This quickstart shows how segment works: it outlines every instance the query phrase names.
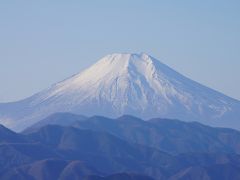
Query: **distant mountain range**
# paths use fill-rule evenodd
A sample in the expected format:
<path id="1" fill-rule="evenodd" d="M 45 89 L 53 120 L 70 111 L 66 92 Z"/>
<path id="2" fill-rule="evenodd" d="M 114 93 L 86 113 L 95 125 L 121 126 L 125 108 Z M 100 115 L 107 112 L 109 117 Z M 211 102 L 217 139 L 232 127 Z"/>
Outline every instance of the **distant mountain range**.
<path id="1" fill-rule="evenodd" d="M 150 147 L 156 148 L 162 151 L 174 154 L 194 152 L 204 152 L 208 153 L 212 152 L 231 153 L 235 153 L 240 154 L 240 132 L 236 130 L 224 128 L 215 128 L 203 125 L 196 122 L 185 122 L 177 120 L 163 119 L 158 118 L 147 121 L 131 116 L 125 115 L 116 119 L 112 119 L 100 116 L 94 116 L 89 118 L 69 113 L 56 113 L 44 119 L 23 131 L 23 133 L 28 134 L 33 132 L 47 125 L 54 125 L 69 126 L 85 130 L 85 129 L 94 131 L 107 132 L 119 138 L 132 143 L 141 144 Z M 62 123 L 64 119 L 67 123 Z"/>
<path id="2" fill-rule="evenodd" d="M 89 118 L 68 113 L 59 113 L 50 116 L 22 132 L 23 133 L 16 133 L 0 125 L 0 179 L 42 179 L 46 180 L 59 179 L 63 180 L 74 179 L 99 180 L 149 180 L 153 179 L 160 180 L 174 180 L 183 179 L 196 180 L 196 179 L 216 180 L 227 179 L 236 180 L 240 178 L 240 132 L 235 130 L 223 128 L 214 128 L 194 122 L 184 122 L 176 120 L 162 119 L 153 119 L 149 121 L 144 121 L 138 118 L 131 116 L 123 116 L 117 119 L 111 119 L 99 116 Z M 64 118 L 69 123 L 63 123 Z"/>
<path id="3" fill-rule="evenodd" d="M 0 104 L 0 123 L 14 130 L 20 131 L 32 125 L 51 114 L 58 112 L 70 112 L 87 116 L 100 115 L 115 118 L 125 114 L 133 115 L 146 120 L 157 117 L 175 119 L 180 119 L 186 121 L 197 121 L 209 125 L 240 129 L 240 102 L 204 86 L 189 79 L 180 74 L 149 55 L 144 54 L 112 54 L 104 57 L 91 67 L 80 73 L 26 99 L 17 102 Z"/>

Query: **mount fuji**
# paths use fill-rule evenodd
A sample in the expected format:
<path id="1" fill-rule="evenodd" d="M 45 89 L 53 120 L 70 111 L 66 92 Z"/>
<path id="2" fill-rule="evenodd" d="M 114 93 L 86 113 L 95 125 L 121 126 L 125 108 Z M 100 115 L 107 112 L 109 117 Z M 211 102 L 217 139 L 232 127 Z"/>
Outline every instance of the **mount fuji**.
<path id="1" fill-rule="evenodd" d="M 14 130 L 19 131 L 35 123 L 53 113 L 60 112 L 70 112 L 87 116 L 100 115 L 114 118 L 126 114 L 132 115 L 146 119 L 158 117 L 173 119 L 180 119 L 186 121 L 197 121 L 209 125 L 240 129 L 240 101 L 234 99 L 191 80 L 175 71 L 154 58 L 146 54 L 126 54 L 111 54 L 104 57 L 91 67 L 43 91 L 23 100 L 16 102 L 0 104 L 0 123 Z"/>

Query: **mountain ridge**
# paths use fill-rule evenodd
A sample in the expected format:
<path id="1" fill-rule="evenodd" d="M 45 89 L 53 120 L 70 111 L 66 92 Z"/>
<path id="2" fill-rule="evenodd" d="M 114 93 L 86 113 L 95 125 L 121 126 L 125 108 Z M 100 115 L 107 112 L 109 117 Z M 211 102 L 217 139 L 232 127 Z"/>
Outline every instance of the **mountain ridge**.
<path id="1" fill-rule="evenodd" d="M 75 176 L 77 180 L 92 177 L 89 179 L 102 179 L 103 177 L 107 179 L 124 179 L 128 177 L 131 179 L 151 178 L 165 180 L 172 179 L 203 179 L 200 177 L 208 177 L 209 180 L 222 179 L 239 179 L 240 175 L 240 157 L 239 152 L 229 150 L 225 151 L 220 147 L 215 148 L 199 149 L 194 142 L 201 146 L 207 145 L 211 147 L 217 145 L 215 140 L 211 141 L 205 136 L 210 137 L 216 133 L 212 130 L 208 132 L 202 131 L 196 126 L 189 132 L 186 127 L 190 125 L 191 129 L 191 123 L 183 122 L 182 126 L 175 127 L 175 121 L 166 120 L 166 122 L 173 123 L 171 128 L 168 123 L 162 123 L 163 127 L 155 124 L 149 126 L 150 131 L 144 130 L 150 122 L 136 119 L 130 116 L 125 116 L 118 120 L 106 120 L 105 126 L 112 130 L 111 123 L 121 123 L 120 127 L 127 133 L 132 133 L 127 138 L 131 138 L 139 137 L 139 132 L 145 135 L 147 142 L 150 135 L 152 140 L 161 140 L 161 136 L 165 135 L 167 138 L 160 147 L 165 144 L 165 146 L 172 142 L 176 145 L 174 149 L 180 152 L 176 154 L 169 149 L 166 153 L 158 148 L 150 147 L 142 141 L 138 143 L 124 139 L 114 135 L 108 131 L 104 132 L 99 128 L 94 129 L 93 125 L 88 129 L 55 125 L 48 125 L 28 134 L 17 133 L 13 136 L 23 136 L 27 137 L 28 142 L 23 142 L 19 140 L 12 142 L 10 138 L 6 137 L 4 143 L 0 143 L 0 179 L 35 179 L 41 177 L 44 179 L 71 179 Z M 239 140 L 236 139 L 235 130 L 229 130 L 234 135 L 231 137 L 226 137 L 225 129 L 220 128 L 220 134 L 216 134 L 221 140 L 223 134 L 226 138 L 228 147 L 231 147 L 234 138 L 239 146 Z M 93 120 L 96 125 L 103 125 L 102 120 L 99 116 L 95 116 L 92 120 L 86 120 L 86 124 Z M 181 147 L 178 142 L 184 142 L 183 146 L 186 150 L 190 149 L 188 145 L 184 145 L 186 143 L 196 148 L 191 151 L 181 152 Z M 171 132 L 179 138 L 181 133 L 185 139 L 180 139 L 175 138 L 171 139 L 168 132 Z M 200 133 L 204 141 L 200 141 L 195 135 Z M 0 133 L 5 132 L 5 128 L 1 128 Z M 208 127 L 203 126 L 204 129 L 208 130 Z M 158 134 L 153 128 L 157 128 Z M 238 139 L 240 135 L 238 131 Z M 193 141 L 189 140 L 191 137 Z M 83 121 L 77 121 L 82 123 Z"/>
<path id="2" fill-rule="evenodd" d="M 234 129 L 210 127 L 197 122 L 186 122 L 178 120 L 164 119 L 152 119 L 148 121 L 145 121 L 136 117 L 125 115 L 116 119 L 112 119 L 99 116 L 95 116 L 82 120 L 80 115 L 80 119 L 74 122 L 70 120 L 73 116 L 67 112 L 64 116 L 66 122 L 69 122 L 69 124 L 58 123 L 57 121 L 53 124 L 51 118 L 56 119 L 53 114 L 49 118 L 45 118 L 49 121 L 44 121 L 44 124 L 39 125 L 38 123 L 27 129 L 22 133 L 27 135 L 36 132 L 43 127 L 55 127 L 51 125 L 60 125 L 67 127 L 72 127 L 83 130 L 89 130 L 101 132 L 106 132 L 119 138 L 132 143 L 141 144 L 150 147 L 155 148 L 167 153 L 176 154 L 194 152 L 212 152 L 233 153 L 240 154 L 240 148 L 239 144 L 240 140 L 240 132 Z M 59 117 L 61 119 L 58 114 L 55 117 Z"/>

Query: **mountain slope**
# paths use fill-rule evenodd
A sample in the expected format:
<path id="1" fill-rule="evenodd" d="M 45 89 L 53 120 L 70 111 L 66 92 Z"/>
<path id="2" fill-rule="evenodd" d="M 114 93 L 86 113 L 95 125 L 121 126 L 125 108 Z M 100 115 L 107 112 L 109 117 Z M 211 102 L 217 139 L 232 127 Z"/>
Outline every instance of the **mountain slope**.
<path id="1" fill-rule="evenodd" d="M 87 117 L 70 113 L 55 113 L 38 122 L 32 126 L 31 126 L 28 128 L 32 130 L 31 131 L 47 125 L 54 125 L 69 126 L 74 124 L 80 121 L 86 120 L 87 118 Z"/>
<path id="2" fill-rule="evenodd" d="M 0 145 L 6 143 L 21 143 L 28 142 L 28 141 L 27 137 L 24 136 L 20 134 L 18 134 L 8 129 L 2 125 L 0 123 Z"/>
<path id="3" fill-rule="evenodd" d="M 9 179 L 43 180 L 53 180 L 57 179 L 62 180 L 92 180 L 123 180 L 121 179 L 128 180 L 153 180 L 153 179 L 147 176 L 138 174 L 128 173 L 122 173 L 114 174 L 107 176 L 103 176 L 101 172 L 99 172 L 93 168 L 80 161 L 74 161 L 70 162 L 62 160 L 50 159 L 45 159 L 47 160 L 43 160 L 39 161 L 26 165 L 21 166 L 17 168 L 12 169 L 6 172 L 1 176 L 0 174 L 1 179 Z"/>
<path id="4" fill-rule="evenodd" d="M 96 115 L 101 115 L 109 117 L 117 117 L 124 114 L 128 114 L 147 119 L 156 117 L 175 118 L 190 121 L 199 121 L 206 124 L 236 128 L 240 128 L 240 102 L 199 84 L 183 76 L 149 55 L 145 54 L 112 54 L 104 57 L 91 67 L 80 73 L 68 79 L 54 85 L 50 88 L 24 100 L 14 103 L 0 104 L 0 122 L 13 129 L 20 130 L 55 112 L 71 112 L 87 116 Z"/>

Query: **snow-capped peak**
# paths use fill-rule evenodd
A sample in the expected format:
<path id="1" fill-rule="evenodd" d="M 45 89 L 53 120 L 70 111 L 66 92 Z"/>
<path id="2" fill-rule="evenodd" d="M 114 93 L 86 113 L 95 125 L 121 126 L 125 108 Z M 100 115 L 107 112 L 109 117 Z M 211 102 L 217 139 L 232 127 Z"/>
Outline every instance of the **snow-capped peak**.
<path id="1" fill-rule="evenodd" d="M 42 100 L 48 99 L 52 97 L 62 97 L 67 95 L 69 99 L 73 98 L 80 103 L 86 100 L 86 96 L 90 100 L 96 100 L 99 104 L 104 103 L 100 101 L 103 100 L 113 105 L 120 115 L 125 108 L 129 108 L 128 105 L 132 105 L 134 109 L 139 108 L 144 109 L 150 104 L 148 97 L 155 98 L 151 96 L 157 94 L 170 103 L 172 102 L 167 95 L 172 93 L 177 94 L 177 91 L 171 83 L 171 75 L 176 73 L 173 71 L 168 74 L 165 74 L 166 70 L 171 71 L 168 67 L 146 54 L 114 54 L 108 55 L 99 60 L 99 61 L 88 69 L 80 73 L 69 79 L 58 84 L 51 90 L 47 93 L 45 98 L 39 98 Z"/>
<path id="2" fill-rule="evenodd" d="M 16 123 L 17 128 L 25 127 L 30 125 L 48 115 L 57 112 L 70 112 L 88 116 L 95 115 L 101 115 L 111 117 L 116 117 L 125 114 L 134 115 L 142 118 L 149 119 L 155 117 L 174 118 L 189 121 L 200 121 L 209 124 L 213 122 L 222 122 L 225 126 L 225 120 L 232 119 L 240 119 L 240 102 L 199 84 L 183 76 L 146 53 L 137 54 L 125 53 L 116 53 L 105 56 L 89 68 L 70 78 L 54 85 L 50 88 L 22 101 L 15 103 L 11 106 L 13 110 L 8 114 L 3 114 L 2 119 L 19 119 L 21 127 Z M 22 111 L 18 109 L 17 113 L 13 118 L 11 113 L 16 108 L 22 107 Z"/>

